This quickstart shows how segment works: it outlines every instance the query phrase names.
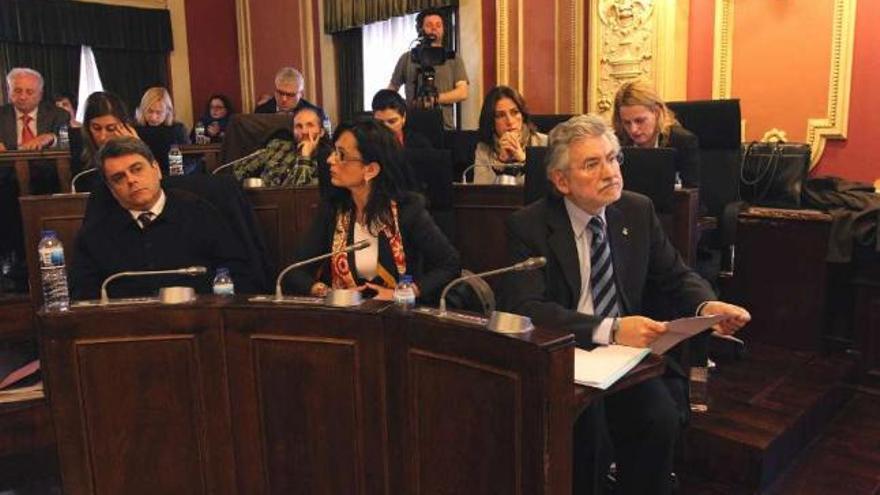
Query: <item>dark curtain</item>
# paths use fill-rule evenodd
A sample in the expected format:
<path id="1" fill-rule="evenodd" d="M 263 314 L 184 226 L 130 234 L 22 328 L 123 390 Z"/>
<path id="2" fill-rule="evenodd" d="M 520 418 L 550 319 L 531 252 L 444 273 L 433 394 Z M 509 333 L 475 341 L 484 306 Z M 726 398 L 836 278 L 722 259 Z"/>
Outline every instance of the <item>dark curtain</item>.
<path id="1" fill-rule="evenodd" d="M 368 1 L 358 0 L 324 0 L 324 6 L 325 18 L 324 29 L 326 33 L 332 34 L 358 27 L 374 22 L 386 20 L 392 17 L 404 15 L 431 7 L 450 7 L 458 5 L 458 0 L 372 0 Z"/>
<path id="2" fill-rule="evenodd" d="M 107 49 L 93 49 L 102 82 L 105 90 L 112 92 L 121 97 L 128 107 L 129 116 L 134 117 L 135 111 L 145 90 L 154 86 L 168 87 L 169 74 L 167 53 L 151 52 L 140 52 L 127 50 Z"/>
<path id="3" fill-rule="evenodd" d="M 0 41 L 0 73 L 5 74 L 14 67 L 27 67 L 38 71 L 44 77 L 44 99 L 50 99 L 55 93 L 66 92 L 75 94 L 78 86 L 80 66 L 80 46 L 75 46 L 37 45 L 13 43 Z M 8 89 L 3 83 L 3 93 Z"/>
<path id="4" fill-rule="evenodd" d="M 334 34 L 334 43 L 336 51 L 337 71 L 339 94 L 339 102 L 340 122 L 352 120 L 355 115 L 363 111 L 364 106 L 363 95 L 363 66 L 362 33 L 360 28 L 338 32 Z"/>

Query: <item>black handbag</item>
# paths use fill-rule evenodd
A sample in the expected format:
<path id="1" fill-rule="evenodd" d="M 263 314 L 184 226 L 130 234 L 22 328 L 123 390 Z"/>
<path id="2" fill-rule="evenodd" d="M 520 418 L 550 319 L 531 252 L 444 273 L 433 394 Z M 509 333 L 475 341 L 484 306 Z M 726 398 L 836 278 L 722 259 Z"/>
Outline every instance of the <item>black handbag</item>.
<path id="1" fill-rule="evenodd" d="M 800 208 L 802 187 L 808 173 L 810 162 L 810 147 L 805 143 L 753 142 L 746 145 L 743 154 L 740 175 L 740 195 L 742 200 L 754 205 L 781 208 Z"/>

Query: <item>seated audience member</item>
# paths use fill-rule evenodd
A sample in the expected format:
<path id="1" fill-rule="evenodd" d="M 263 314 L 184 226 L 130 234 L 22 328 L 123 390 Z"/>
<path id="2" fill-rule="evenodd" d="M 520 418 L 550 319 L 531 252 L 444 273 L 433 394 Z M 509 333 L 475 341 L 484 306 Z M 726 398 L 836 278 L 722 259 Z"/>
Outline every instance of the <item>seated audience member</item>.
<path id="1" fill-rule="evenodd" d="M 507 221 L 509 260 L 516 263 L 534 256 L 546 256 L 547 264 L 543 269 L 510 274 L 504 286 L 501 305 L 505 310 L 529 316 L 535 324 L 563 328 L 574 333 L 577 346 L 587 348 L 611 343 L 645 348 L 666 331 L 666 324 L 641 315 L 645 288 L 649 283 L 672 300 L 679 315 L 728 315 L 715 329 L 724 334 L 733 333 L 748 322 L 751 315 L 741 307 L 718 301 L 709 284 L 685 265 L 663 231 L 649 198 L 624 190 L 619 162 L 620 146 L 612 130 L 596 115 L 581 115 L 557 126 L 550 134 L 547 175 L 554 187 L 552 194 L 512 214 Z M 604 474 L 612 458 L 603 458 L 610 450 L 593 450 L 597 446 L 612 448 L 618 476 L 617 494 L 670 494 L 673 449 L 687 406 L 685 377 L 669 376 L 652 379 L 611 395 L 594 404 L 577 420 L 575 444 L 575 493 L 584 493 L 594 481 L 592 473 Z M 612 447 L 600 442 L 602 438 L 610 438 Z"/>
<path id="2" fill-rule="evenodd" d="M 150 148 L 158 162 L 164 175 L 168 175 L 168 154 L 172 145 L 180 145 L 189 143 L 185 127 L 182 123 L 174 121 L 174 113 L 173 104 L 169 93 L 164 87 L 152 87 L 145 92 L 136 111 L 137 132 L 140 137 Z M 192 171 L 192 167 L 187 165 L 187 173 Z"/>
<path id="3" fill-rule="evenodd" d="M 53 99 L 56 106 L 66 111 L 70 116 L 69 128 L 80 128 L 83 124 L 76 120 L 77 107 L 76 106 L 76 98 L 71 94 L 67 92 L 62 92 L 55 95 Z"/>
<path id="4" fill-rule="evenodd" d="M 94 161 L 98 151 L 110 138 L 126 136 L 138 138 L 138 134 L 134 129 L 134 125 L 130 123 L 125 103 L 115 94 L 108 92 L 93 92 L 87 99 L 85 105 L 84 120 L 79 139 L 72 139 L 71 143 L 72 147 L 71 153 L 72 157 L 81 157 L 83 168 L 97 168 L 97 163 Z"/>
<path id="5" fill-rule="evenodd" d="M 230 99 L 226 96 L 221 94 L 215 94 L 210 97 L 207 104 L 203 115 L 198 122 L 204 126 L 206 138 L 209 138 L 211 143 L 215 143 L 222 142 L 229 119 L 235 112 L 235 111 Z M 195 142 L 195 137 L 193 133 L 192 141 Z"/>
<path id="6" fill-rule="evenodd" d="M 459 255 L 426 211 L 422 196 L 406 191 L 408 187 L 401 150 L 392 133 L 382 124 L 373 120 L 341 125 L 334 134 L 334 150 L 329 159 L 332 190 L 321 204 L 309 230 L 297 249 L 296 259 L 300 260 L 336 250 L 362 240 L 372 240 L 371 246 L 353 253 L 339 254 L 323 265 L 305 267 L 289 274 L 290 286 L 298 293 L 324 296 L 330 288 L 357 289 L 377 299 L 390 300 L 397 282 L 403 274 L 411 274 L 416 286 L 416 294 L 419 302 L 436 303 L 443 286 L 460 274 Z"/>
<path id="7" fill-rule="evenodd" d="M 40 73 L 28 68 L 14 68 L 6 75 L 9 103 L 0 107 L 0 151 L 11 150 L 38 150 L 52 146 L 55 142 L 58 129 L 61 125 L 69 123 L 70 115 L 50 102 L 42 102 L 44 81 Z"/>
<path id="8" fill-rule="evenodd" d="M 274 82 L 275 88 L 273 97 L 264 103 L 259 105 L 255 108 L 254 113 L 294 113 L 304 107 L 311 107 L 317 110 L 323 124 L 325 115 L 323 109 L 303 98 L 305 81 L 301 72 L 293 67 L 283 67 L 276 74 Z"/>
<path id="9" fill-rule="evenodd" d="M 373 117 L 387 126 L 394 134 L 401 146 L 411 148 L 431 148 L 432 144 L 424 135 L 416 131 L 406 129 L 406 104 L 402 96 L 397 92 L 387 89 L 382 89 L 375 94 L 372 101 Z"/>
<path id="10" fill-rule="evenodd" d="M 674 114 L 649 84 L 640 80 L 622 83 L 615 96 L 612 118 L 614 129 L 622 145 L 647 148 L 658 147 L 674 148 L 676 152 L 675 164 L 677 174 L 684 187 L 699 187 L 700 165 L 698 141 L 695 135 L 680 125 Z"/>
<path id="11" fill-rule="evenodd" d="M 507 86 L 496 86 L 490 90 L 485 99 L 481 110 L 478 133 L 479 139 L 475 154 L 474 183 L 493 183 L 498 173 L 505 173 L 505 168 L 513 167 L 521 183 L 524 179 L 523 168 L 526 158 L 526 146 L 546 146 L 547 136 L 539 132 L 531 121 L 523 97 L 515 90 Z"/>
<path id="12" fill-rule="evenodd" d="M 132 137 L 113 138 L 101 148 L 97 156 L 98 172 L 112 196 L 88 211 L 76 239 L 70 275 L 71 294 L 74 299 L 90 299 L 98 297 L 101 284 L 108 276 L 121 271 L 157 270 L 181 268 L 191 266 L 207 266 L 208 274 L 196 277 L 179 276 L 127 278 L 111 283 L 107 291 L 113 297 L 153 296 L 161 286 L 191 286 L 203 294 L 211 292 L 211 281 L 217 268 L 228 267 L 238 292 L 250 293 L 255 291 L 256 285 L 248 267 L 244 247 L 214 206 L 195 195 L 176 189 L 163 189 L 160 183 L 162 173 L 151 151 L 144 142 Z"/>
<path id="13" fill-rule="evenodd" d="M 303 107 L 294 114 L 292 134 L 286 129 L 273 134 L 264 146 L 264 151 L 260 154 L 234 165 L 234 173 L 239 180 L 256 176 L 263 180 L 263 185 L 267 187 L 291 187 L 317 184 L 319 168 L 326 167 L 326 160 L 332 148 L 321 124 L 320 116 L 314 108 Z"/>

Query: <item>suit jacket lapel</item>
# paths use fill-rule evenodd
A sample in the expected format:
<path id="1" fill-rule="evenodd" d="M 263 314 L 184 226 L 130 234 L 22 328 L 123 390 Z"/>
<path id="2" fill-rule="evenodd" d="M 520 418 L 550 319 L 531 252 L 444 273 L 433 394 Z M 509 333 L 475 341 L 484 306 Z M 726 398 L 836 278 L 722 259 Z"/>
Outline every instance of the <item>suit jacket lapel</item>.
<path id="1" fill-rule="evenodd" d="M 629 236 L 622 212 L 613 204 L 606 207 L 607 234 L 610 242 L 615 281 L 618 294 L 623 306 L 622 310 L 623 314 L 628 314 L 627 308 L 631 307 L 627 295 L 624 283 L 626 279 L 627 261 L 631 255 L 630 251 Z"/>
<path id="2" fill-rule="evenodd" d="M 580 297 L 581 282 L 580 277 L 580 267 L 571 224 L 563 202 L 559 201 L 548 201 L 548 214 L 547 223 L 550 230 L 548 242 L 550 248 L 559 261 L 562 272 L 572 294 L 575 305 Z"/>

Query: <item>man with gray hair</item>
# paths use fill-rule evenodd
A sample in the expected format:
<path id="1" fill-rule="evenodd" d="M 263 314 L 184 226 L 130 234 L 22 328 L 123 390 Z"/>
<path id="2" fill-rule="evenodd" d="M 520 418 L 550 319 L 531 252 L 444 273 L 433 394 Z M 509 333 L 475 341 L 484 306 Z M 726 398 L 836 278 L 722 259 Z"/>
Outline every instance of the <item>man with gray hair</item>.
<path id="1" fill-rule="evenodd" d="M 50 102 L 42 102 L 43 90 L 43 79 L 39 72 L 29 68 L 14 68 L 6 76 L 9 104 L 0 107 L 0 150 L 39 150 L 54 144 L 57 132 L 61 126 L 69 123 L 70 115 Z"/>
<path id="2" fill-rule="evenodd" d="M 714 330 L 726 334 L 734 333 L 751 319 L 746 309 L 719 301 L 706 281 L 686 266 L 664 232 L 648 197 L 623 190 L 620 146 L 612 128 L 596 115 L 581 115 L 559 125 L 549 135 L 548 178 L 553 186 L 552 194 L 511 215 L 507 221 L 509 261 L 518 262 L 533 256 L 547 257 L 544 269 L 511 274 L 501 298 L 504 309 L 528 316 L 537 324 L 573 331 L 578 348 L 614 344 L 645 348 L 666 331 L 666 323 L 642 315 L 643 297 L 648 287 L 674 302 L 676 312 L 683 316 L 722 314 L 728 316 Z M 673 446 L 687 414 L 686 383 L 682 376 L 670 376 L 649 380 L 599 400 L 580 417 L 575 429 L 575 494 L 589 493 L 597 488 L 611 461 L 616 463 L 618 479 L 617 494 L 663 494 L 672 491 Z"/>
<path id="3" fill-rule="evenodd" d="M 274 82 L 275 88 L 273 97 L 264 103 L 255 108 L 254 113 L 285 113 L 292 114 L 297 112 L 300 108 L 307 107 L 315 109 L 319 115 L 320 118 L 323 122 L 325 115 L 323 109 L 315 105 L 303 98 L 305 81 L 302 73 L 298 70 L 292 67 L 283 67 L 276 74 Z"/>

